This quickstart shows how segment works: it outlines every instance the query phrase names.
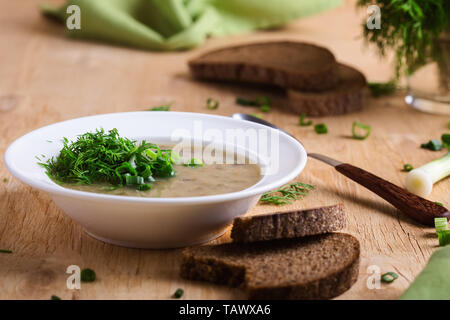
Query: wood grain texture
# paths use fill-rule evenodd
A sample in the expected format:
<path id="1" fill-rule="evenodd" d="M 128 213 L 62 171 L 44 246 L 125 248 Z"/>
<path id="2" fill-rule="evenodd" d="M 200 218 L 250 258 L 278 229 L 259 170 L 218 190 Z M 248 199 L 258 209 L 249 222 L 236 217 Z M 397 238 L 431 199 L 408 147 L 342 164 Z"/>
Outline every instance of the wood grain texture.
<path id="1" fill-rule="evenodd" d="M 338 60 L 359 68 L 371 82 L 387 80 L 391 77 L 391 60 L 380 61 L 374 51 L 365 47 L 360 35 L 361 20 L 366 12 L 355 12 L 353 1 L 338 9 L 290 24 L 282 29 L 208 40 L 202 48 L 185 52 L 157 53 L 66 39 L 58 26 L 42 18 L 37 10 L 41 0 L 16 1 L 0 0 L 0 62 L 0 152 L 1 156 L 11 142 L 30 131 L 55 122 L 89 115 L 114 112 L 145 110 L 152 106 L 173 101 L 173 110 L 219 114 L 228 116 L 235 112 L 256 113 L 259 109 L 239 106 L 234 103 L 236 96 L 258 95 L 263 92 L 246 87 L 196 82 L 189 77 L 187 60 L 211 48 L 250 41 L 287 40 L 311 41 L 330 48 Z M 0 248 L 13 250 L 13 254 L 0 255 L 0 299 L 49 299 L 53 293 L 64 299 L 167 299 L 181 286 L 185 292 L 183 299 L 222 299 L 243 297 L 241 291 L 213 285 L 182 280 L 179 276 L 180 250 L 135 250 L 108 245 L 90 238 L 54 204 L 47 194 L 31 189 L 10 176 L 2 162 L 0 168 Z M 374 194 L 316 160 L 310 158 L 306 168 L 296 180 L 312 184 L 317 188 L 303 200 L 280 208 L 268 205 L 254 207 L 248 214 L 260 214 L 316 207 L 344 202 L 348 215 L 348 224 L 345 231 L 357 237 L 361 244 L 361 264 L 358 282 L 338 299 L 396 299 L 420 271 L 438 244 L 435 232 L 416 223 Z M 395 96 L 369 101 L 364 111 L 337 117 L 325 117 L 315 120 L 328 124 L 328 135 L 317 135 L 311 127 L 298 127 L 298 117 L 278 105 L 265 118 L 290 132 L 302 141 L 308 151 L 321 153 L 366 169 L 402 187 L 407 174 L 400 171 L 406 162 L 418 167 L 444 154 L 421 149 L 420 144 L 432 138 L 438 138 L 445 130 L 448 117 L 415 112 L 404 104 L 402 93 Z M 82 285 L 81 290 L 67 290 L 65 269 L 72 264 L 93 268 L 97 273 L 98 281 Z M 367 268 L 373 265 L 378 266 L 381 272 L 394 271 L 401 275 L 398 280 L 377 290 L 369 290 L 366 284 L 371 274 Z M 449 194 L 450 184 L 448 179 L 436 184 L 430 199 L 450 206 Z M 372 125 L 371 137 L 363 141 L 351 139 L 351 127 L 354 120 Z M 215 111 L 206 110 L 205 102 L 210 96 L 219 99 L 222 105 Z M 229 233 L 214 242 L 219 243 L 229 241 Z"/>
<path id="2" fill-rule="evenodd" d="M 390 203 L 396 208 L 416 221 L 425 225 L 433 227 L 434 225 L 434 219 L 438 217 L 448 217 L 450 213 L 446 208 L 433 202 L 413 194 L 405 189 L 391 183 L 360 168 L 344 163 L 335 167 L 336 170 L 354 181 L 372 191 Z"/>

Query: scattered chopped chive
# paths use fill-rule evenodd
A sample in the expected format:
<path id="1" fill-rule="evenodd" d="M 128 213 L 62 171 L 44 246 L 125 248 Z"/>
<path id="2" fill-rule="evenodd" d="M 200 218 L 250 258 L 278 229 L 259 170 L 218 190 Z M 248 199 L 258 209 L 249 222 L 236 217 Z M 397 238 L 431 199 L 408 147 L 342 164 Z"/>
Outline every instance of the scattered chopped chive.
<path id="1" fill-rule="evenodd" d="M 443 207 L 444 206 L 441 202 L 436 201 L 434 202 L 437 206 L 438 205 Z"/>
<path id="2" fill-rule="evenodd" d="M 184 164 L 184 166 L 189 167 L 201 167 L 205 164 L 199 159 L 195 158 L 191 158 L 189 161 Z"/>
<path id="3" fill-rule="evenodd" d="M 130 186 L 135 185 L 143 185 L 144 183 L 144 178 L 140 176 L 136 176 L 126 175 L 125 177 L 126 185 Z"/>
<path id="4" fill-rule="evenodd" d="M 259 96 L 252 100 L 240 97 L 236 98 L 236 103 L 240 105 L 247 106 L 258 106 L 256 107 L 269 106 L 269 108 L 272 104 L 270 98 L 269 98 L 266 96 Z"/>
<path id="5" fill-rule="evenodd" d="M 249 114 L 252 116 L 259 119 L 262 119 L 262 116 L 260 114 L 252 113 L 254 114 Z"/>
<path id="6" fill-rule="evenodd" d="M 441 137 L 443 147 L 444 147 L 450 150 L 450 134 L 443 134 Z"/>
<path id="7" fill-rule="evenodd" d="M 52 295 L 51 298 L 51 300 L 61 300 L 61 298 L 55 295 Z"/>
<path id="8" fill-rule="evenodd" d="M 218 109 L 219 105 L 220 105 L 219 101 L 212 98 L 208 98 L 207 100 L 207 104 L 206 105 L 207 109 L 212 110 Z"/>
<path id="9" fill-rule="evenodd" d="M 11 254 L 13 253 L 11 252 L 13 251 L 9 250 L 0 249 L 0 253 Z"/>
<path id="10" fill-rule="evenodd" d="M 260 111 L 265 113 L 270 112 L 271 108 L 269 105 L 264 105 L 260 107 Z"/>
<path id="11" fill-rule="evenodd" d="M 355 121 L 354 120 L 352 127 L 352 135 L 354 139 L 363 140 L 367 138 L 370 134 L 371 130 L 371 126 Z M 364 134 L 358 134 L 358 128 L 363 130 L 365 131 Z"/>
<path id="12" fill-rule="evenodd" d="M 94 270 L 87 268 L 82 270 L 81 271 L 81 281 L 84 282 L 94 282 L 96 279 L 96 274 Z"/>
<path id="13" fill-rule="evenodd" d="M 433 139 L 429 141 L 429 142 L 421 144 L 421 148 L 427 149 L 433 151 L 440 151 L 442 148 L 443 147 L 441 142 L 439 141 L 441 140 Z"/>
<path id="14" fill-rule="evenodd" d="M 170 110 L 172 103 L 169 103 L 169 104 L 157 106 L 151 108 L 147 111 L 170 111 Z"/>
<path id="15" fill-rule="evenodd" d="M 381 281 L 386 283 L 390 283 L 396 280 L 400 276 L 394 272 L 387 272 L 381 276 Z"/>
<path id="16" fill-rule="evenodd" d="M 385 95 L 389 95 L 393 93 L 397 90 L 397 86 L 396 81 L 392 80 L 391 81 L 385 82 L 384 83 L 380 82 L 369 82 L 368 85 L 370 91 L 373 97 L 379 97 Z"/>
<path id="17" fill-rule="evenodd" d="M 442 231 L 437 231 L 437 233 L 439 241 L 439 246 L 445 246 L 450 244 L 450 230 L 440 230 Z"/>
<path id="18" fill-rule="evenodd" d="M 305 122 L 306 114 L 304 113 L 302 113 L 299 118 L 299 125 L 302 126 L 309 126 L 313 124 L 313 121 L 311 120 Z"/>
<path id="19" fill-rule="evenodd" d="M 174 293 L 172 297 L 178 299 L 182 297 L 184 293 L 184 290 L 180 288 L 178 288 Z"/>
<path id="20" fill-rule="evenodd" d="M 413 170 L 415 168 L 410 164 L 404 164 L 403 167 L 402 171 L 404 172 L 408 172 Z"/>
<path id="21" fill-rule="evenodd" d="M 307 195 L 309 191 L 315 188 L 311 185 L 297 182 L 289 185 L 283 186 L 276 190 L 271 191 L 263 194 L 259 201 L 266 204 L 283 205 L 289 204 L 295 200 L 301 199 Z"/>
<path id="22" fill-rule="evenodd" d="M 4 178 L 3 181 L 5 183 L 7 183 L 9 181 L 8 178 Z"/>
<path id="23" fill-rule="evenodd" d="M 448 230 L 448 221 L 446 217 L 443 217 L 439 218 L 435 218 L 434 220 L 436 232 L 441 231 Z"/>
<path id="24" fill-rule="evenodd" d="M 314 129 L 317 134 L 324 134 L 328 133 L 328 129 L 326 124 L 322 123 L 314 125 Z"/>

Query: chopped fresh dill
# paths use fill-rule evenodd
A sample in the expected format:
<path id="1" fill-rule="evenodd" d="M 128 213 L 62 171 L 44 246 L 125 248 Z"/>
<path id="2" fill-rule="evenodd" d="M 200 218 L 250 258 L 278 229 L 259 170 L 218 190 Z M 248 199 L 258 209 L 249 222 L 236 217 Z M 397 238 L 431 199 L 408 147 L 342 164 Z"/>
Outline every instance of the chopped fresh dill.
<path id="1" fill-rule="evenodd" d="M 299 118 L 299 125 L 302 126 L 309 126 L 313 124 L 313 121 L 311 120 L 305 121 L 306 115 L 305 113 L 302 113 Z"/>
<path id="2" fill-rule="evenodd" d="M 208 98 L 206 104 L 207 109 L 211 110 L 215 110 L 218 109 L 218 108 L 220 104 L 218 100 L 212 98 Z"/>
<path id="3" fill-rule="evenodd" d="M 165 105 L 156 106 L 149 109 L 148 111 L 170 111 L 170 109 L 172 105 L 172 103 L 169 103 Z"/>
<path id="4" fill-rule="evenodd" d="M 315 188 L 311 185 L 297 182 L 287 185 L 283 186 L 276 190 L 265 193 L 260 197 L 260 202 L 267 204 L 284 205 L 289 204 L 293 201 L 304 198 L 308 193 L 309 191 Z"/>
<path id="5" fill-rule="evenodd" d="M 94 282 L 96 279 L 96 274 L 94 270 L 88 268 L 84 268 L 86 269 L 81 270 L 80 278 L 82 282 Z"/>
<path id="6" fill-rule="evenodd" d="M 57 157 L 53 157 L 44 163 L 38 163 L 45 168 L 48 176 L 58 183 L 71 183 L 89 185 L 95 183 L 107 183 L 114 187 L 120 187 L 125 185 L 134 187 L 139 190 L 146 190 L 150 189 L 149 183 L 154 181 L 154 177 L 163 178 L 173 177 L 175 174 L 170 150 L 161 150 L 157 145 L 143 141 L 139 144 L 132 140 L 120 137 L 116 128 L 106 132 L 102 129 L 97 129 L 96 132 L 89 132 L 78 136 L 77 141 L 70 141 L 66 138 L 63 139 L 64 146 Z"/>

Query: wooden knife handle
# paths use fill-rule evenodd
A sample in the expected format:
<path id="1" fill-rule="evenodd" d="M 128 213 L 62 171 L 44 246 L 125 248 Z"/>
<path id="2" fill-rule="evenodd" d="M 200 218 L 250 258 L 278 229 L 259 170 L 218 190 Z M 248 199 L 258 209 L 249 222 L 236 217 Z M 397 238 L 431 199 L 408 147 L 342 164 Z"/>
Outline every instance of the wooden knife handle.
<path id="1" fill-rule="evenodd" d="M 336 170 L 354 181 L 375 193 L 381 197 L 408 216 L 421 223 L 430 226 L 434 226 L 434 218 L 439 217 L 448 217 L 450 213 L 446 208 L 426 199 L 420 197 L 371 173 L 359 168 L 346 163 L 335 166 Z"/>

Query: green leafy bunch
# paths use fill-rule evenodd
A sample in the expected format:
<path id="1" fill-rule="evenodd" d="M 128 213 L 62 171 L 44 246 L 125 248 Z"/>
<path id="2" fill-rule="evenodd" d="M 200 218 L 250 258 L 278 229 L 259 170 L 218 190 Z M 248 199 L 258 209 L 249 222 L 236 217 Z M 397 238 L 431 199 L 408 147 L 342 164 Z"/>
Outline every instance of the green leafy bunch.
<path id="1" fill-rule="evenodd" d="M 78 136 L 76 141 L 70 141 L 66 138 L 62 139 L 64 144 L 58 156 L 50 159 L 45 163 L 39 163 L 45 168 L 49 177 L 58 182 L 83 184 L 106 183 L 119 187 L 124 185 L 135 186 L 139 190 L 147 190 L 152 187 L 147 183 L 154 181 L 154 177 L 167 178 L 175 175 L 173 167 L 172 150 L 161 150 L 157 145 L 143 141 L 139 144 L 132 140 L 120 137 L 117 129 L 109 130 L 107 134 L 103 129 L 98 129 L 94 132 L 89 132 Z"/>
<path id="2" fill-rule="evenodd" d="M 450 14 L 450 1 L 445 0 L 359 0 L 357 6 L 366 8 L 370 5 L 376 4 L 380 9 L 381 15 L 381 29 L 368 29 L 365 20 L 363 24 L 364 35 L 369 42 L 376 44 L 382 56 L 386 54 L 388 48 L 395 50 L 395 69 L 397 78 L 402 74 L 408 75 L 411 74 L 420 67 L 427 63 L 429 57 L 432 56 L 436 45 L 436 41 L 440 35 L 448 26 Z"/>

